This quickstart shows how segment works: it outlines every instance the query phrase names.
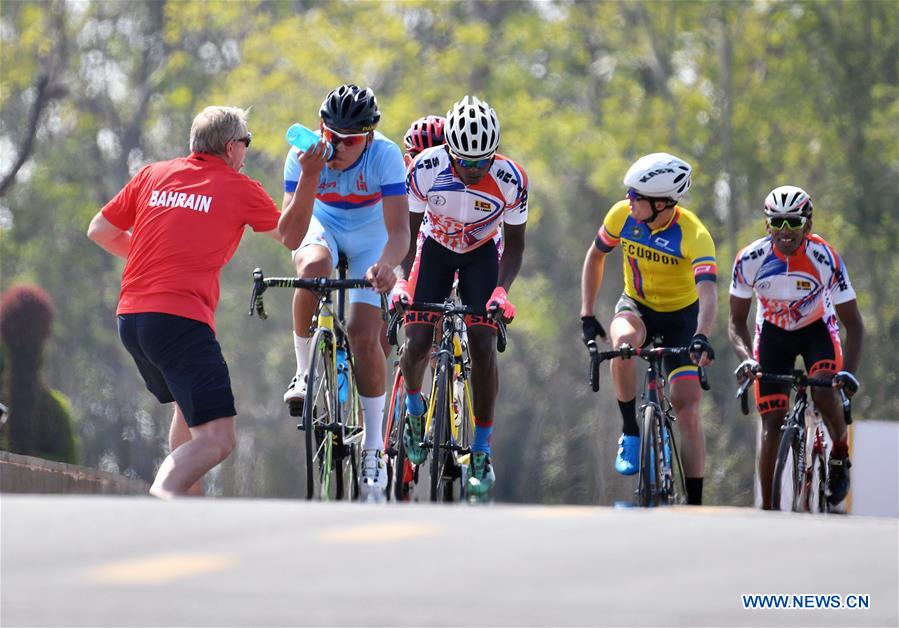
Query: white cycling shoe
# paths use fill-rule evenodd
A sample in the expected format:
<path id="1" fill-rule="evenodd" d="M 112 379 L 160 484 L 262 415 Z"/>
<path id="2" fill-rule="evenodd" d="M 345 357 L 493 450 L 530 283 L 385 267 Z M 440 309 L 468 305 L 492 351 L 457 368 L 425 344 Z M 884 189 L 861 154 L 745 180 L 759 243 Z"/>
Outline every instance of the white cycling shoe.
<path id="1" fill-rule="evenodd" d="M 380 451 L 373 449 L 368 449 L 362 451 L 362 468 L 360 488 L 360 499 L 364 502 L 380 503 L 386 501 L 387 473 L 386 461 Z"/>

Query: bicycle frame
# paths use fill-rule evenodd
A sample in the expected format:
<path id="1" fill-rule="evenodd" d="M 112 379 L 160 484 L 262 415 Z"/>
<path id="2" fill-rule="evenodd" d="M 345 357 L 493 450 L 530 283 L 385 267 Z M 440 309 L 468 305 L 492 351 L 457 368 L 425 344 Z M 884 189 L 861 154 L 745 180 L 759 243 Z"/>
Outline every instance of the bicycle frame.
<path id="1" fill-rule="evenodd" d="M 341 255 L 338 262 L 338 280 L 322 277 L 306 279 L 300 278 L 264 278 L 261 269 L 254 269 L 254 285 L 251 297 L 250 316 L 255 310 L 261 319 L 267 319 L 263 302 L 263 293 L 268 287 L 302 288 L 310 290 L 319 297 L 310 324 L 313 340 L 310 350 L 310 372 L 307 398 L 302 410 L 303 420 L 296 428 L 305 431 L 307 483 L 307 500 L 314 497 L 314 475 L 318 475 L 320 484 L 319 497 L 328 500 L 333 493 L 336 499 L 358 497 L 356 457 L 354 451 L 361 445 L 363 430 L 358 393 L 354 383 L 354 361 L 343 320 L 346 289 L 365 287 L 369 285 L 365 279 L 346 279 L 347 260 Z M 347 398 L 340 400 L 338 354 L 342 349 L 346 355 Z M 315 380 L 321 386 L 315 386 L 312 372 L 319 355 L 324 357 L 327 365 Z M 343 475 L 347 472 L 351 474 L 350 494 L 345 496 Z M 333 308 L 332 293 L 338 291 L 336 313 Z M 332 472 L 338 482 L 334 492 L 331 486 Z M 315 409 L 320 400 L 323 415 L 316 414 Z M 343 461 L 349 456 L 350 467 L 345 469 Z M 320 416 L 324 420 L 316 421 L 316 416 Z"/>
<path id="2" fill-rule="evenodd" d="M 772 508 L 780 511 L 782 499 L 781 483 L 786 464 L 787 448 L 792 451 L 792 480 L 793 492 L 790 509 L 795 512 L 812 512 L 812 496 L 817 495 L 818 499 L 815 510 L 822 513 L 827 509 L 823 501 L 823 487 L 815 485 L 815 461 L 818 456 L 826 467 L 827 447 L 820 414 L 808 398 L 808 387 L 831 388 L 831 380 L 810 378 L 802 370 L 794 370 L 791 375 L 756 373 L 754 378 L 748 378 L 738 387 L 737 396 L 741 401 L 741 408 L 744 415 L 748 413 L 747 391 L 750 384 L 756 380 L 790 385 L 794 391 L 793 401 L 781 428 L 782 435 L 778 451 L 772 488 Z M 841 388 L 840 392 L 846 424 L 851 424 L 851 403 Z M 817 481 L 826 483 L 826 471 Z M 809 409 L 814 418 L 809 420 Z"/>
<path id="3" fill-rule="evenodd" d="M 640 505 L 647 506 L 678 503 L 679 498 L 674 477 L 674 463 L 676 460 L 680 483 L 681 495 L 686 496 L 685 479 L 672 427 L 676 419 L 672 412 L 672 406 L 665 394 L 665 379 L 662 373 L 662 359 L 667 356 L 685 355 L 690 351 L 687 347 L 664 347 L 634 348 L 624 344 L 616 350 L 600 352 L 594 339 L 586 344 L 591 358 L 589 380 L 592 388 L 595 392 L 599 390 L 599 366 L 602 361 L 619 358 L 624 359 L 639 357 L 647 362 L 646 380 L 640 412 L 644 420 L 641 442 L 640 471 L 636 493 Z M 709 389 L 704 367 L 699 367 L 700 386 L 705 390 Z M 657 337 L 653 341 L 654 346 L 660 344 L 661 339 Z"/>

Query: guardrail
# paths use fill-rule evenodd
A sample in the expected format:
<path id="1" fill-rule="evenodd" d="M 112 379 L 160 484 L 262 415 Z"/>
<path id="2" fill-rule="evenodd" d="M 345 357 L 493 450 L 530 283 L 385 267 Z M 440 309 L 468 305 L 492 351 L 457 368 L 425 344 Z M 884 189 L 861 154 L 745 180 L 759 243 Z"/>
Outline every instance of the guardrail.
<path id="1" fill-rule="evenodd" d="M 0 451 L 0 493 L 50 493 L 73 494 L 147 494 L 150 485 L 142 480 L 129 478 L 113 473 L 65 463 Z"/>

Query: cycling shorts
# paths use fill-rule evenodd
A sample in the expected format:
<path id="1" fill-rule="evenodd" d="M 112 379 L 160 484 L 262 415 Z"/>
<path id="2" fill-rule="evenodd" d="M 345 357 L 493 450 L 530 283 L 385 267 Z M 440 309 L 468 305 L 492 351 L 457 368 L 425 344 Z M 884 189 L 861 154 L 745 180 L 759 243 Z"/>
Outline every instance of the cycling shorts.
<path id="1" fill-rule="evenodd" d="M 754 346 L 754 356 L 764 373 L 790 375 L 794 369 L 796 358 L 801 355 L 809 376 L 814 376 L 822 371 L 836 372 L 842 369 L 842 352 L 838 329 L 829 327 L 821 318 L 814 322 L 797 330 L 787 331 L 765 320 L 756 332 Z M 789 385 L 758 381 L 754 384 L 758 410 L 760 414 L 777 410 L 786 410 L 789 402 Z"/>
<path id="2" fill-rule="evenodd" d="M 443 303 L 450 294 L 456 272 L 459 276 L 459 296 L 463 305 L 484 309 L 497 284 L 499 263 L 495 241 L 491 239 L 472 251 L 464 253 L 457 253 L 443 246 L 429 236 L 420 241 L 409 280 L 409 286 L 414 302 Z M 405 324 L 425 324 L 434 325 L 441 315 L 433 312 L 407 312 L 405 319 Z M 495 324 L 483 316 L 466 316 L 467 326 L 484 325 L 496 328 Z"/>
<path id="3" fill-rule="evenodd" d="M 236 412 L 228 368 L 214 333 L 206 323 L 174 315 L 159 313 L 138 313 L 118 315 L 118 328 L 122 343 L 132 356 L 150 392 L 162 403 L 177 402 L 189 426 L 195 427 L 219 418 L 236 416 Z"/>
<path id="4" fill-rule="evenodd" d="M 660 312 L 652 309 L 623 293 L 615 307 L 615 316 L 635 316 L 640 319 L 646 330 L 643 347 L 650 346 L 657 335 L 661 338 L 658 346 L 673 347 L 681 347 L 689 345 L 695 333 L 699 312 L 698 300 L 684 308 L 669 312 Z M 681 379 L 692 379 L 698 383 L 698 368 L 686 354 L 678 356 L 666 356 L 662 361 L 669 383 Z"/>
<path id="5" fill-rule="evenodd" d="M 344 253 L 348 261 L 347 278 L 355 279 L 363 277 L 365 273 L 380 257 L 388 238 L 382 215 L 378 214 L 374 219 L 362 224 L 345 224 L 326 214 L 313 214 L 306 235 L 298 248 L 292 252 L 294 260 L 303 248 L 313 245 L 323 246 L 328 249 L 335 269 L 337 265 L 339 252 Z M 379 293 L 371 288 L 348 290 L 350 303 L 366 303 L 377 308 L 381 308 L 381 299 Z"/>

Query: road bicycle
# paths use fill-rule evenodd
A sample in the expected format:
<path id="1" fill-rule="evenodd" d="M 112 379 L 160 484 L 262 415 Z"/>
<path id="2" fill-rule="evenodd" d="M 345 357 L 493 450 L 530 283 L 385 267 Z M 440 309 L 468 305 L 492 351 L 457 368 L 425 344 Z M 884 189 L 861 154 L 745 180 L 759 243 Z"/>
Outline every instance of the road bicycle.
<path id="1" fill-rule="evenodd" d="M 422 447 L 429 450 L 429 488 L 428 497 L 432 502 L 465 500 L 466 474 L 471 452 L 470 445 L 474 430 L 474 415 L 470 381 L 470 360 L 466 338 L 466 316 L 475 321 L 488 319 L 488 311 L 465 306 L 448 299 L 443 304 L 415 302 L 393 313 L 388 324 L 388 340 L 392 345 L 397 345 L 397 332 L 406 311 L 439 313 L 438 325 L 434 328 L 441 331 L 434 359 L 433 378 L 425 416 Z M 391 435 L 389 449 L 395 452 L 393 488 L 397 501 L 407 500 L 411 484 L 416 483 L 418 470 L 413 467 L 410 476 L 402 436 L 406 420 L 404 399 L 402 405 L 397 401 L 390 402 L 395 408 L 389 418 L 393 423 L 384 431 Z M 500 319 L 492 319 L 497 326 L 497 350 L 503 352 L 506 346 L 506 326 Z M 401 376 L 395 378 L 395 385 L 402 385 Z"/>
<path id="2" fill-rule="evenodd" d="M 255 309 L 261 319 L 267 318 L 263 302 L 263 294 L 267 288 L 304 288 L 316 294 L 318 302 L 310 324 L 312 338 L 305 401 L 291 403 L 291 415 L 302 417 L 296 428 L 304 432 L 306 483 L 306 499 L 355 500 L 359 498 L 359 475 L 363 422 L 360 400 L 356 384 L 354 359 L 348 340 L 344 315 L 346 290 L 371 286 L 366 279 L 346 279 L 347 261 L 342 254 L 338 261 L 338 278 L 319 277 L 306 279 L 290 277 L 265 278 L 261 269 L 253 270 L 254 283 L 250 306 L 250 316 Z M 333 308 L 332 291 L 337 291 L 337 309 Z"/>
<path id="3" fill-rule="evenodd" d="M 689 355 L 689 347 L 661 347 L 661 337 L 655 337 L 653 347 L 635 348 L 623 343 L 617 350 L 599 351 L 594 339 L 586 343 L 590 354 L 589 381 L 594 392 L 598 392 L 600 387 L 599 366 L 604 361 L 617 358 L 626 359 L 638 357 L 647 362 L 646 380 L 639 411 L 642 422 L 638 483 L 635 493 L 638 505 L 645 507 L 685 503 L 686 489 L 683 468 L 679 455 L 672 425 L 677 421 L 665 391 L 666 380 L 662 373 L 662 361 L 664 357 Z M 699 367 L 700 384 L 705 391 L 709 389 L 704 367 Z"/>
<path id="4" fill-rule="evenodd" d="M 829 512 L 829 506 L 827 500 L 828 446 L 820 413 L 808 399 L 808 389 L 813 387 L 832 388 L 832 378 L 811 378 L 801 370 L 795 370 L 789 375 L 781 374 L 757 373 L 743 381 L 738 388 L 736 396 L 740 399 L 742 414 L 747 415 L 749 411 L 747 390 L 755 380 L 789 385 L 794 391 L 793 404 L 784 420 L 776 461 L 772 489 L 772 509 L 781 511 L 786 498 L 782 490 L 784 476 L 787 472 L 792 492 L 789 501 L 788 509 L 794 512 Z M 844 414 L 847 425 L 852 423 L 850 400 L 841 388 L 840 391 Z"/>

